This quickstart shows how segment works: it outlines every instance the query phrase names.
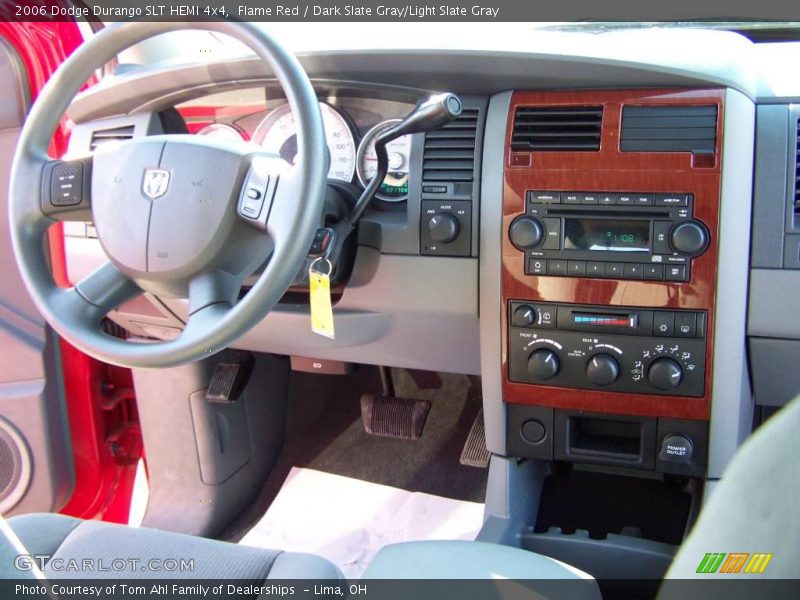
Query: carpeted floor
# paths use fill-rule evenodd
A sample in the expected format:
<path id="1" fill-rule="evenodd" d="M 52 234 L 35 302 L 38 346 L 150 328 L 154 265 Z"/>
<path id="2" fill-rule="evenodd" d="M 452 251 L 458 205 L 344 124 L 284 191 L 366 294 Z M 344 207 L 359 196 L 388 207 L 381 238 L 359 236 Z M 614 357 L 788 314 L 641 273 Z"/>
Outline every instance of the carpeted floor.
<path id="1" fill-rule="evenodd" d="M 459 462 L 460 454 L 472 424 L 481 407 L 480 380 L 469 376 L 392 369 L 396 396 L 431 400 L 432 405 L 422 437 L 416 441 L 377 437 L 366 434 L 361 423 L 359 399 L 363 393 L 381 394 L 381 385 L 378 367 L 363 366 L 351 375 L 337 376 L 291 372 L 290 378 L 285 441 L 275 467 L 255 503 L 222 537 L 237 540 L 262 516 L 276 496 L 292 467 L 305 467 L 416 492 L 421 492 L 461 500 L 483 502 L 486 488 L 487 469 L 463 466 Z"/>

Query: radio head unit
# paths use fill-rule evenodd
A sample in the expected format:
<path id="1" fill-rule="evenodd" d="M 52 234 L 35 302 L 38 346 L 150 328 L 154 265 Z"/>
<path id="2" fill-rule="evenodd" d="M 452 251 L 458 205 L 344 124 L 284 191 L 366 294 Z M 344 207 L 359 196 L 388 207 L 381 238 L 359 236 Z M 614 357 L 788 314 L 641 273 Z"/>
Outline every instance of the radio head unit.
<path id="1" fill-rule="evenodd" d="M 512 244 L 526 255 L 525 274 L 655 280 L 682 282 L 690 280 L 691 258 L 702 254 L 709 245 L 710 235 L 706 225 L 693 218 L 693 193 L 625 193 L 528 191 L 526 195 L 526 212 L 511 223 L 508 233 Z"/>

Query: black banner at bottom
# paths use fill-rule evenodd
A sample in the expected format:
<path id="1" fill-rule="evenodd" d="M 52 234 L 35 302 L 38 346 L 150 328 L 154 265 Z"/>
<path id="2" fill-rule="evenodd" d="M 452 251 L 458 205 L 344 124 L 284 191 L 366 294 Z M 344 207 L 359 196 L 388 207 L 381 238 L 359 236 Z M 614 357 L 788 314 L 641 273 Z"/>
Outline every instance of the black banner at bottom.
<path id="1" fill-rule="evenodd" d="M 503 579 L 479 580 L 458 579 L 438 580 L 369 580 L 347 581 L 297 580 L 269 580 L 115 579 L 25 580 L 0 580 L 0 598 L 7 599 L 58 600 L 84 600 L 94 598 L 114 600 L 200 600 L 215 599 L 238 600 L 261 598 L 295 598 L 303 600 L 327 600 L 345 598 L 362 598 L 368 600 L 468 600 L 597 599 L 607 596 L 610 590 L 613 597 L 640 598 L 658 597 L 667 600 L 689 600 L 705 598 L 746 599 L 795 599 L 800 597 L 800 580 L 725 579 L 669 580 L 663 583 L 645 580 L 513 580 Z"/>

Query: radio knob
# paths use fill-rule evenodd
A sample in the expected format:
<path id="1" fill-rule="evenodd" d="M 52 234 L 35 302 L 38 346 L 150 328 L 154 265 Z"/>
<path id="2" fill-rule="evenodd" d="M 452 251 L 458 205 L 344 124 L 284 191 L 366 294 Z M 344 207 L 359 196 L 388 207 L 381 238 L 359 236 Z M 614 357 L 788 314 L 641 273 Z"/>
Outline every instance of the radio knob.
<path id="1" fill-rule="evenodd" d="M 586 369 L 586 375 L 591 382 L 597 385 L 603 386 L 611 384 L 618 378 L 620 370 L 619 365 L 616 359 L 608 354 L 602 353 L 592 357 L 587 364 Z"/>
<path id="2" fill-rule="evenodd" d="M 655 387 L 661 390 L 666 391 L 672 390 L 680 384 L 683 376 L 683 372 L 681 367 L 674 359 L 663 357 L 657 359 L 650 365 L 647 376 L 650 383 Z"/>
<path id="3" fill-rule="evenodd" d="M 543 381 L 552 378 L 559 372 L 560 364 L 557 354 L 550 350 L 546 349 L 538 349 L 529 356 L 528 363 L 528 372 L 531 377 L 537 380 Z"/>
<path id="4" fill-rule="evenodd" d="M 697 221 L 685 221 L 674 226 L 670 233 L 670 244 L 675 251 L 681 254 L 689 256 L 695 256 L 700 254 L 707 248 L 709 241 L 709 235 L 707 230 L 704 225 Z"/>
<path id="5" fill-rule="evenodd" d="M 512 325 L 516 327 L 526 327 L 532 325 L 536 319 L 536 312 L 534 308 L 528 305 L 522 305 L 515 308 L 512 318 Z"/>
<path id="6" fill-rule="evenodd" d="M 447 213 L 440 213 L 431 217 L 428 223 L 428 228 L 431 240 L 438 243 L 449 243 L 453 241 L 458 237 L 460 230 L 460 224 L 458 219 L 452 215 Z"/>
<path id="7" fill-rule="evenodd" d="M 512 222 L 509 231 L 509 236 L 513 245 L 520 250 L 524 251 L 532 249 L 539 245 L 543 241 L 544 233 L 544 229 L 542 223 L 538 219 L 531 217 L 524 216 L 516 219 Z"/>

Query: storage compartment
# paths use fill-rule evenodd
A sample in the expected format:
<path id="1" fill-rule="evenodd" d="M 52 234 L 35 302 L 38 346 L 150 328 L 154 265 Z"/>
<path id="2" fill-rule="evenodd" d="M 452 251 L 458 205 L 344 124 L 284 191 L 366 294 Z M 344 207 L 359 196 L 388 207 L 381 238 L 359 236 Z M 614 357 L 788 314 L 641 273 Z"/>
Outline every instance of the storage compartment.
<path id="1" fill-rule="evenodd" d="M 655 450 L 657 423 L 654 418 L 595 415 L 563 411 L 555 411 L 554 459 L 578 462 L 616 464 L 646 469 L 653 469 L 655 464 Z"/>
<path id="2" fill-rule="evenodd" d="M 640 461 L 642 453 L 642 427 L 639 423 L 615 421 L 605 421 L 575 416 L 568 419 L 569 452 L 576 455 L 600 456 L 609 457 L 619 460 Z"/>
<path id="3" fill-rule="evenodd" d="M 566 562 L 593 575 L 599 582 L 604 598 L 652 598 L 699 507 L 700 480 L 655 474 L 640 477 L 636 471 L 613 470 L 560 464 L 544 481 L 536 523 L 521 534 L 522 548 Z M 634 446 L 636 424 L 607 422 L 599 425 L 591 419 L 575 419 L 575 432 L 579 447 L 585 440 L 595 452 L 596 435 L 602 440 L 612 439 L 612 448 L 631 450 Z"/>

